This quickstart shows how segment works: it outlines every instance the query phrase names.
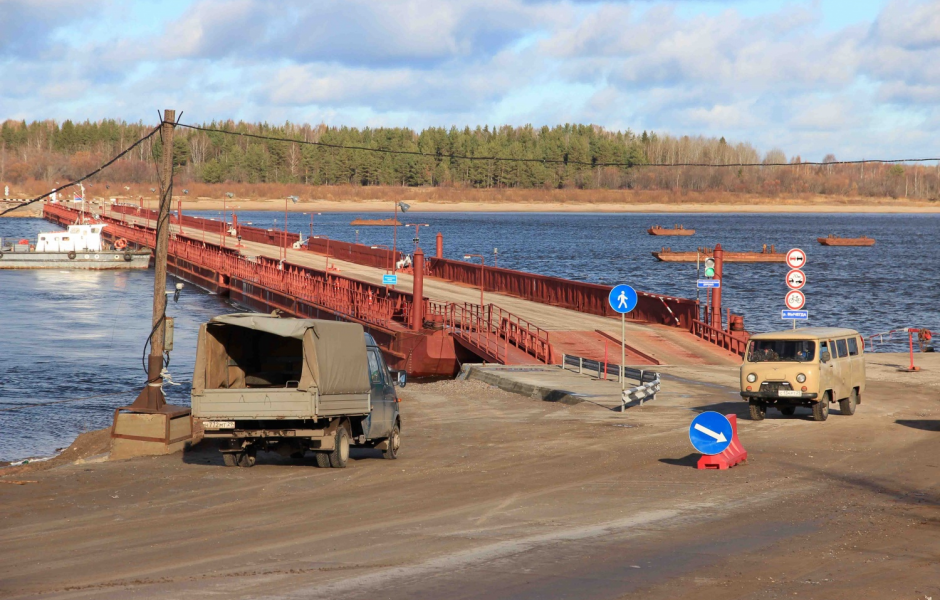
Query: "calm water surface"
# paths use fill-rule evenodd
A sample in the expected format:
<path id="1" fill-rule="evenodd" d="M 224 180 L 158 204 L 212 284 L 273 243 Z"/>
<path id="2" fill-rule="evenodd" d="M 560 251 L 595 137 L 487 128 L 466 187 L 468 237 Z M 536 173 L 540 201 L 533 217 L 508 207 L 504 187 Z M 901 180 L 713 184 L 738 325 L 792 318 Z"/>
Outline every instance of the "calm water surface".
<path id="1" fill-rule="evenodd" d="M 935 301 L 938 291 L 940 215 L 702 215 L 492 214 L 488 213 L 406 214 L 401 221 L 431 225 L 420 229 L 421 247 L 433 253 L 435 233 L 442 232 L 446 257 L 460 259 L 465 253 L 484 254 L 491 266 L 494 247 L 499 249 L 499 266 L 607 285 L 625 282 L 641 290 L 686 297 L 696 297 L 694 265 L 659 263 L 649 254 L 664 244 L 681 251 L 720 243 L 728 250 L 759 250 L 764 242 L 783 250 L 801 246 L 808 253 L 806 295 L 811 325 L 842 325 L 870 334 L 908 325 L 940 330 Z M 149 332 L 152 296 L 152 272 L 0 271 L 0 461 L 47 455 L 71 442 L 77 433 L 110 425 L 113 408 L 132 402 L 145 378 L 141 362 L 144 340 Z M 766 331 L 788 325 L 780 320 L 787 268 L 781 264 L 729 264 L 725 267 L 724 304 L 743 316 L 749 331 Z M 167 313 L 176 317 L 176 337 L 170 372 L 182 386 L 166 388 L 171 403 L 187 405 L 198 324 L 217 314 L 238 309 L 219 298 L 187 285 L 178 304 L 171 304 Z M 354 242 L 357 233 L 348 223 L 357 216 L 380 219 L 390 215 L 327 213 L 315 216 L 314 234 Z M 40 219 L 0 219 L 0 236 L 35 239 L 37 232 L 56 229 Z M 876 237 L 877 245 L 869 248 L 823 248 L 814 239 L 829 234 Z M 657 238 L 644 233 L 651 224 L 670 226 L 676 223 L 698 230 L 691 238 Z M 263 227 L 283 227 L 283 213 L 239 212 L 239 220 Z M 360 243 L 391 245 L 392 228 L 358 227 Z M 296 213 L 289 216 L 289 230 L 309 234 L 309 215 Z M 17 406 L 116 393 L 106 397 L 11 410 Z M 411 249 L 414 228 L 399 228 L 399 248 Z M 219 213 L 193 213 L 219 219 Z M 881 349 L 898 350 L 899 344 Z"/>

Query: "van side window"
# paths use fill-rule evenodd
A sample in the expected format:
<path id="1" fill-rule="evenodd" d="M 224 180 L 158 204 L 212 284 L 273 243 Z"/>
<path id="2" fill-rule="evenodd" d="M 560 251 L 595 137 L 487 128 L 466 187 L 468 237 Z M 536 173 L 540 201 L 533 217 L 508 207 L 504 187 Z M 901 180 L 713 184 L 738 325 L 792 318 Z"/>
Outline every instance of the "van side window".
<path id="1" fill-rule="evenodd" d="M 831 356 L 834 359 L 839 358 L 839 357 L 836 344 L 833 340 L 829 340 L 828 344 Z"/>
<path id="2" fill-rule="evenodd" d="M 370 381 L 373 386 L 380 386 L 384 384 L 384 378 L 379 365 L 375 351 L 370 350 L 367 352 L 368 358 Z"/>
<path id="3" fill-rule="evenodd" d="M 856 339 L 857 338 L 853 337 L 848 339 L 848 350 L 850 356 L 854 356 L 858 355 L 858 344 Z"/>
<path id="4" fill-rule="evenodd" d="M 836 342 L 839 353 L 840 358 L 848 356 L 847 344 L 845 339 L 841 339 Z"/>
<path id="5" fill-rule="evenodd" d="M 823 351 L 829 351 L 828 342 L 826 341 L 821 341 L 820 344 L 820 357 Z M 831 351 L 830 353 L 830 358 L 831 356 Z"/>

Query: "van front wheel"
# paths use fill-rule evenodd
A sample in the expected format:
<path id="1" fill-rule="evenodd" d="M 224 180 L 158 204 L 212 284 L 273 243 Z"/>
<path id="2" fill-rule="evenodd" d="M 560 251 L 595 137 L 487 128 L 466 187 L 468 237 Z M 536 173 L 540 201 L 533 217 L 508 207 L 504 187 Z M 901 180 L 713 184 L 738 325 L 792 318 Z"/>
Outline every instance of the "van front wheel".
<path id="1" fill-rule="evenodd" d="M 829 405 L 830 399 L 828 391 L 817 403 L 813 405 L 813 419 L 816 421 L 826 421 L 829 413 Z"/>
<path id="2" fill-rule="evenodd" d="M 858 396 L 857 389 L 853 388 L 848 399 L 844 399 L 839 402 L 840 410 L 843 415 L 854 415 L 858 401 Z"/>
<path id="3" fill-rule="evenodd" d="M 749 411 L 751 420 L 757 421 L 764 420 L 766 412 L 766 407 L 763 405 L 758 403 L 752 402 L 749 406 Z"/>

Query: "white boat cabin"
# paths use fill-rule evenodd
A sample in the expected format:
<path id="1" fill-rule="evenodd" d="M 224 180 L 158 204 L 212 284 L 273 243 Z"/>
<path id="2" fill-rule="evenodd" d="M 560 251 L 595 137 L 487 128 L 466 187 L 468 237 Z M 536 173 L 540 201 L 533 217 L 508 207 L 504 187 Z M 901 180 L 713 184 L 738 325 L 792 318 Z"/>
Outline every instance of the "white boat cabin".
<path id="1" fill-rule="evenodd" d="M 98 223 L 87 225 L 69 225 L 67 231 L 58 232 L 39 233 L 36 252 L 102 251 L 101 231 L 107 225 Z"/>

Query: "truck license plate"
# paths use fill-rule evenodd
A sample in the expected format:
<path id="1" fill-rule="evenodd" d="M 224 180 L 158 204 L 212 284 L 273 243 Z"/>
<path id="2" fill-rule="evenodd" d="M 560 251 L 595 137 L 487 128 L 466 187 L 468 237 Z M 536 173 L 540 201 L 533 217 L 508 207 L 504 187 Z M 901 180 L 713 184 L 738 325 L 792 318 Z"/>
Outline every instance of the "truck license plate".
<path id="1" fill-rule="evenodd" d="M 777 394 L 781 397 L 800 397 L 802 394 L 802 392 L 794 390 L 779 390 Z"/>
<path id="2" fill-rule="evenodd" d="M 235 421 L 204 421 L 203 424 L 205 429 L 234 429 L 235 425 Z"/>

